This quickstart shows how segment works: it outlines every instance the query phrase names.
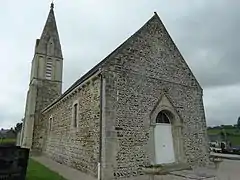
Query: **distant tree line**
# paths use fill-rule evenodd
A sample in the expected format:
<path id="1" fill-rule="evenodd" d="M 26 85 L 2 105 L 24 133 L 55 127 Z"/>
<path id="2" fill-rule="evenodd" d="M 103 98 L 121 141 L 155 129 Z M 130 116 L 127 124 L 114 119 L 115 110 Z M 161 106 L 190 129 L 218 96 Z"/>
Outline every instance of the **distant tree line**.
<path id="1" fill-rule="evenodd" d="M 240 129 L 240 117 L 238 117 L 237 122 L 236 124 L 232 125 L 221 125 L 212 127 L 208 127 L 208 129 L 231 129 L 236 128 Z"/>

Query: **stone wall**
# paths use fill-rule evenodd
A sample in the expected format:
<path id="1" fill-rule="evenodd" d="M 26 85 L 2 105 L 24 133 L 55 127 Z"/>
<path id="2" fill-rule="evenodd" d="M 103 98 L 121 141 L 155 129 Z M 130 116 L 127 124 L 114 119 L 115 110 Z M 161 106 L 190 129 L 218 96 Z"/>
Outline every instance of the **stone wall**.
<path id="1" fill-rule="evenodd" d="M 62 84 L 61 82 L 45 80 L 40 80 L 42 81 L 38 81 L 37 92 L 36 108 L 35 112 L 40 112 L 55 100 L 61 95 L 61 88 Z"/>
<path id="2" fill-rule="evenodd" d="M 142 167 L 150 164 L 149 149 L 150 114 L 158 102 L 162 93 L 167 94 L 170 99 L 173 106 L 183 121 L 182 134 L 184 145 L 184 150 L 187 162 L 193 166 L 204 166 L 209 163 L 208 159 L 206 125 L 202 96 L 202 90 L 198 83 L 171 39 L 157 15 L 155 15 L 146 25 L 137 32 L 109 62 L 105 73 L 106 85 L 106 96 L 105 103 L 106 109 L 104 113 L 106 117 L 105 124 L 103 163 L 106 168 L 102 173 L 106 180 L 126 178 L 130 179 L 143 174 Z"/>
<path id="3" fill-rule="evenodd" d="M 32 149 L 35 151 L 41 151 L 42 144 L 44 131 L 43 130 L 42 122 L 41 111 L 45 108 L 55 100 L 61 95 L 61 82 L 57 82 L 46 80 L 40 80 L 42 81 L 38 81 L 37 88 L 36 97 L 36 101 L 34 119 L 34 127 L 33 134 Z"/>
<path id="4" fill-rule="evenodd" d="M 97 177 L 97 165 L 99 156 L 99 137 L 100 115 L 100 78 L 91 81 L 75 91 L 71 93 L 64 99 L 50 109 L 43 113 L 42 121 L 41 122 L 42 128 L 46 130 L 43 135 L 43 152 L 48 156 L 58 162 L 62 163 L 86 173 Z M 72 125 L 73 111 L 73 107 L 74 103 L 78 103 L 78 122 L 77 120 L 78 127 L 76 128 Z M 50 119 L 52 118 L 51 131 L 50 128 Z"/>

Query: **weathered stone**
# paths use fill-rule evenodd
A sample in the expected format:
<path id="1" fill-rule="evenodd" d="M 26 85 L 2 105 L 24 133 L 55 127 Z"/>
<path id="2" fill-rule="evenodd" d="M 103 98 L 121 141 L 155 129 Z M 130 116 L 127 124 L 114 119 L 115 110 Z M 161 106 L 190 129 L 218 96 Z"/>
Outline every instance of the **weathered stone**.
<path id="1" fill-rule="evenodd" d="M 43 152 L 48 156 L 52 158 L 56 161 L 61 163 L 66 164 L 72 167 L 87 173 L 97 176 L 97 167 L 99 151 L 99 135 L 100 109 L 99 105 L 100 101 L 100 77 L 92 83 L 88 85 L 81 89 L 70 98 L 61 103 L 56 107 L 51 108 L 50 110 L 43 113 L 43 118 L 40 122 L 42 129 L 46 131 L 42 135 L 44 139 Z M 78 122 L 77 120 L 78 127 L 74 128 L 71 123 L 72 121 L 72 112 L 73 104 L 77 101 L 79 105 L 78 112 Z M 51 116 L 53 119 L 52 128 L 53 129 L 49 130 L 49 119 Z"/>
<path id="2" fill-rule="evenodd" d="M 181 137 L 184 143 L 184 154 L 188 163 L 192 166 L 205 166 L 209 164 L 206 137 L 206 124 L 204 112 L 201 88 L 177 49 L 171 39 L 158 17 L 155 15 L 141 30 L 137 32 L 126 46 L 114 57 L 109 61 L 107 70 L 109 75 L 111 70 L 112 76 L 105 75 L 106 79 L 106 87 L 112 90 L 106 94 L 106 106 L 112 106 L 112 112 L 106 118 L 111 117 L 112 125 L 116 127 L 117 136 L 114 140 L 118 148 L 114 148 L 117 156 L 109 157 L 106 161 L 110 163 L 115 167 L 113 173 L 115 178 L 119 178 L 135 176 L 142 174 L 141 168 L 150 163 L 150 152 L 148 151 L 147 144 L 149 136 L 144 135 L 149 133 L 150 129 L 150 114 L 159 100 L 162 94 L 166 94 L 169 98 L 173 106 L 183 121 Z M 116 163 L 110 159 L 116 159 Z M 121 63 L 121 70 L 118 63 Z M 112 105 L 114 101 L 115 106 Z"/>
<path id="3" fill-rule="evenodd" d="M 103 180 L 124 179 L 147 179 L 143 169 L 155 162 L 154 137 L 153 133 L 156 122 L 156 115 L 163 110 L 171 112 L 171 120 L 174 151 L 176 158 L 176 163 L 187 163 L 190 167 L 206 166 L 210 163 L 208 149 L 205 118 L 202 95 L 202 89 L 167 32 L 159 17 L 156 13 L 142 28 L 98 65 L 77 81 L 62 95 L 56 100 L 61 89 L 61 81 L 45 80 L 37 80 L 37 84 L 30 92 L 31 101 L 34 106 L 34 112 L 30 112 L 27 122 L 34 122 L 25 125 L 34 127 L 32 148 L 41 152 L 56 161 L 97 177 L 98 169 L 98 163 L 101 163 L 101 176 Z M 50 46 L 52 41 L 48 34 L 43 33 L 42 37 L 49 37 Z M 62 57 L 62 53 L 58 53 L 55 58 Z M 50 19 L 47 24 L 54 21 Z M 40 52 L 46 52 L 45 48 Z M 41 45 L 46 44 L 45 40 Z M 52 54 L 58 51 L 59 47 Z"/>

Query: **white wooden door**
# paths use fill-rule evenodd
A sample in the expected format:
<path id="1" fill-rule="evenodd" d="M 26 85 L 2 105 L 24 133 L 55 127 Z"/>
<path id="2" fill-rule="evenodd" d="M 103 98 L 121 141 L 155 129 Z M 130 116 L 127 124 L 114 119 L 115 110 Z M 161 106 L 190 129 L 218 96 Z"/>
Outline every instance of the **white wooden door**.
<path id="1" fill-rule="evenodd" d="M 173 145 L 173 138 L 172 133 L 171 124 L 160 123 L 158 124 L 157 124 L 154 130 L 155 148 L 155 150 L 156 164 L 169 163 L 175 162 L 174 148 Z"/>

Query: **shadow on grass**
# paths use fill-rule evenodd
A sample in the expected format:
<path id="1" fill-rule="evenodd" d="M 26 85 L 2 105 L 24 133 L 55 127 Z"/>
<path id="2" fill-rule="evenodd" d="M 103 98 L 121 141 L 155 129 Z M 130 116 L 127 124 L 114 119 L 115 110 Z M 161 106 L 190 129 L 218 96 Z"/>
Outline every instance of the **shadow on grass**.
<path id="1" fill-rule="evenodd" d="M 26 180 L 67 180 L 65 179 L 57 173 L 54 172 L 50 170 L 46 167 L 39 163 L 31 159 L 30 158 L 28 164 L 27 175 Z"/>

